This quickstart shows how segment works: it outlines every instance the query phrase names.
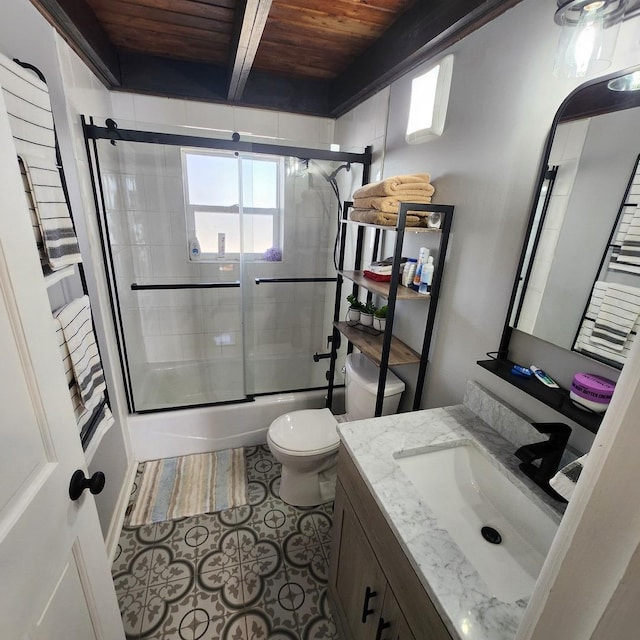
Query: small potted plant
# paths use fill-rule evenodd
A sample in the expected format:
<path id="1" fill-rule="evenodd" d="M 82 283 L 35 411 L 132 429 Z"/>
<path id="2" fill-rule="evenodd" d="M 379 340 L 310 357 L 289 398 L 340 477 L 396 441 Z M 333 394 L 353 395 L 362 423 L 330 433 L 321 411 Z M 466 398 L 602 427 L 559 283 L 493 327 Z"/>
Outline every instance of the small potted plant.
<path id="1" fill-rule="evenodd" d="M 358 300 L 354 294 L 350 294 L 347 298 L 348 303 L 349 302 L 350 306 L 347 313 L 347 322 L 354 324 L 360 322 L 361 312 L 364 307 L 364 305 Z"/>
<path id="2" fill-rule="evenodd" d="M 376 309 L 374 313 L 373 324 L 373 328 L 381 332 L 384 332 L 386 327 L 386 318 L 388 307 L 386 304 L 378 309 Z"/>
<path id="3" fill-rule="evenodd" d="M 376 309 L 375 305 L 369 300 L 360 311 L 360 323 L 364 326 L 373 326 L 373 315 Z"/>

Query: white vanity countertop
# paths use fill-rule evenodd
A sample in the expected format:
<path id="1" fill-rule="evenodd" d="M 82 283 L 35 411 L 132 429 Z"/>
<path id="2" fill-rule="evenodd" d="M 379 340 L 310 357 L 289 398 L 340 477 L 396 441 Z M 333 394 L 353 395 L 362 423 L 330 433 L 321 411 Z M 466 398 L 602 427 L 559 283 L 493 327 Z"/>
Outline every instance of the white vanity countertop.
<path id="1" fill-rule="evenodd" d="M 513 640 L 529 600 L 523 599 L 509 603 L 503 602 L 491 595 L 487 586 L 459 548 L 418 497 L 397 464 L 396 457 L 403 452 L 419 453 L 434 447 L 445 447 L 465 441 L 474 441 L 507 468 L 503 471 L 526 491 L 534 494 L 539 505 L 559 523 L 561 516 L 556 503 L 531 482 L 518 468 L 519 461 L 513 454 L 516 447 L 491 428 L 464 405 L 413 412 L 339 424 L 338 429 L 343 443 L 355 461 L 373 495 L 453 637 L 468 640 Z"/>

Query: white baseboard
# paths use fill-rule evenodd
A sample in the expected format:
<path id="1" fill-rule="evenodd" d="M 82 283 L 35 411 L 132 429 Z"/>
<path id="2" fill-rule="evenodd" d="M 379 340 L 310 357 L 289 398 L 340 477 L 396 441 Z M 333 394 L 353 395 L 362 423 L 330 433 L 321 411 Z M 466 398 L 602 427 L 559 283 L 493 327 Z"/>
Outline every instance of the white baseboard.
<path id="1" fill-rule="evenodd" d="M 108 533 L 105 541 L 107 554 L 111 562 L 114 560 L 128 505 L 138 466 L 137 461 L 133 460 L 128 467 L 125 479 L 120 493 Z"/>

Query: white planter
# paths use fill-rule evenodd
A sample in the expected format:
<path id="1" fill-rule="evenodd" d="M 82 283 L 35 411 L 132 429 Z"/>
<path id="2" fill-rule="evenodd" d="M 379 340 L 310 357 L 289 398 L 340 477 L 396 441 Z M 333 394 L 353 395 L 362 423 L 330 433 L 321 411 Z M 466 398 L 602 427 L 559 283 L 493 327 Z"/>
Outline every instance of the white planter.
<path id="1" fill-rule="evenodd" d="M 361 313 L 359 309 L 351 308 L 349 308 L 347 314 L 347 322 L 356 323 L 360 322 Z"/>
<path id="2" fill-rule="evenodd" d="M 362 312 L 360 312 L 360 324 L 364 325 L 365 326 L 372 326 L 373 324 L 373 314 L 366 313 Z"/>
<path id="3" fill-rule="evenodd" d="M 384 332 L 386 327 L 386 318 L 379 318 L 374 316 L 373 321 L 373 328 L 381 332 Z"/>

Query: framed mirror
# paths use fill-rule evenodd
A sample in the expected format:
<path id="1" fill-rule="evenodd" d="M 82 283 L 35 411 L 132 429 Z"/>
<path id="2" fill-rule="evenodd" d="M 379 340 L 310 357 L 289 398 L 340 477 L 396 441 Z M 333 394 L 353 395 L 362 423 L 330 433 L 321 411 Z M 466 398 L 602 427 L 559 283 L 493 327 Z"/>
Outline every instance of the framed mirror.
<path id="1" fill-rule="evenodd" d="M 513 329 L 568 350 L 573 351 L 620 370 L 640 324 L 640 171 L 638 165 L 640 150 L 640 68 L 579 86 L 563 103 L 555 117 L 537 182 L 535 200 L 498 356 L 506 358 Z"/>

